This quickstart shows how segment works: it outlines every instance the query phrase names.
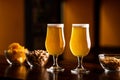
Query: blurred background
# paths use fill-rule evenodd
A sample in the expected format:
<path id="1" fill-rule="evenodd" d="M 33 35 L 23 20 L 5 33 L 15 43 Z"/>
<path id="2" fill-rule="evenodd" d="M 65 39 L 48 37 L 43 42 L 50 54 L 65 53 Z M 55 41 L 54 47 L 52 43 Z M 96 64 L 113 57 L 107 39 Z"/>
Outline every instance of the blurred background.
<path id="1" fill-rule="evenodd" d="M 92 46 L 89 55 L 85 58 L 89 61 L 93 61 L 97 59 L 97 55 L 101 52 L 110 52 L 119 53 L 120 51 L 120 24 L 120 0 L 0 0 L 0 55 L 3 55 L 3 51 L 8 48 L 8 45 L 14 42 L 17 42 L 24 46 L 30 50 L 39 49 L 44 49 L 45 51 L 45 45 L 44 45 L 46 34 L 46 27 L 47 23 L 64 23 L 65 27 L 64 28 L 65 33 L 66 47 L 64 53 L 62 57 L 67 60 L 72 60 L 76 58 L 71 54 L 71 52 L 69 48 L 69 42 L 71 31 L 72 22 L 73 23 L 89 23 L 90 25 L 90 33 Z"/>

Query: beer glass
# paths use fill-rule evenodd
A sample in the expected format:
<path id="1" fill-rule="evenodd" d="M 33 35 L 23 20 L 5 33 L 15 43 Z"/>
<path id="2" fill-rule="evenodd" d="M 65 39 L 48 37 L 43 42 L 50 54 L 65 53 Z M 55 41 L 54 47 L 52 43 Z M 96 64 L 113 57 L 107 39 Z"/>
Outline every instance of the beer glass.
<path id="1" fill-rule="evenodd" d="M 72 24 L 72 29 L 70 41 L 70 49 L 73 55 L 77 57 L 78 61 L 78 65 L 75 69 L 71 70 L 71 72 L 76 74 L 81 73 L 88 73 L 89 71 L 84 68 L 82 64 L 84 62 L 82 61 L 84 56 L 85 56 L 89 53 L 91 45 L 89 31 L 89 24 Z"/>
<path id="2" fill-rule="evenodd" d="M 64 31 L 63 32 L 64 28 L 64 24 L 47 24 L 47 31 L 45 45 L 46 49 L 49 54 L 53 56 L 53 66 L 52 66 L 46 70 L 50 72 L 60 71 L 64 71 L 64 69 L 59 66 L 57 62 L 58 58 L 58 56 L 62 54 L 64 50 L 65 46 Z"/>

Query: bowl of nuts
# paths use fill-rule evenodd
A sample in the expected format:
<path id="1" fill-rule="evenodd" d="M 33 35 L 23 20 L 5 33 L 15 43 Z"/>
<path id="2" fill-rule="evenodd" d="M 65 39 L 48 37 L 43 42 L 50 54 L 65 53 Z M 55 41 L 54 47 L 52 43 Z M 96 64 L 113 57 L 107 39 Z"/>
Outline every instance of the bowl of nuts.
<path id="1" fill-rule="evenodd" d="M 35 50 L 31 51 L 30 50 L 27 54 L 26 52 L 26 57 L 27 59 L 26 58 L 28 65 L 29 63 L 30 67 L 39 67 L 37 66 L 42 67 L 44 67 L 48 60 L 49 56 L 49 54 L 44 50 Z"/>
<path id="2" fill-rule="evenodd" d="M 100 54 L 98 55 L 100 64 L 105 71 L 120 71 L 120 54 Z"/>

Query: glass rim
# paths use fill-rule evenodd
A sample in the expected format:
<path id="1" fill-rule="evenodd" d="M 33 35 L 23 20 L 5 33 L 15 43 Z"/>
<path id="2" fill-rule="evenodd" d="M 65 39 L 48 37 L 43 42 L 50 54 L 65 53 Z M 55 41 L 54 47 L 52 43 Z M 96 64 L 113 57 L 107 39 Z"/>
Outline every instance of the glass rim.
<path id="1" fill-rule="evenodd" d="M 60 23 L 56 24 L 58 23 L 53 24 L 51 23 L 52 24 L 48 23 L 47 26 L 51 27 L 55 26 L 53 27 L 57 26 L 55 27 L 64 27 L 64 24 Z"/>
<path id="2" fill-rule="evenodd" d="M 89 28 L 89 24 L 87 23 L 83 24 L 72 24 L 72 28 L 73 26 L 76 27 L 80 27 Z"/>
<path id="3" fill-rule="evenodd" d="M 105 53 L 107 54 L 102 53 L 104 54 L 100 53 L 102 54 L 98 54 L 98 56 L 120 56 L 120 54 L 115 54 L 117 53 L 113 54 L 111 53 L 109 54 Z"/>

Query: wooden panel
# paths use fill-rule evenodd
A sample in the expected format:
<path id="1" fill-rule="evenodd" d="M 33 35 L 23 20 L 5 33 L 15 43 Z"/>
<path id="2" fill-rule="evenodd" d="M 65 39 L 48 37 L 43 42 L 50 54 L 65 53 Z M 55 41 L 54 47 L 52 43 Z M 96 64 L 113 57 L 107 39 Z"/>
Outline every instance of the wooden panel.
<path id="1" fill-rule="evenodd" d="M 120 32 L 120 0 L 102 0 L 100 12 L 101 12 L 100 15 L 100 46 L 105 47 L 120 47 L 120 34 L 119 36 Z"/>
<path id="2" fill-rule="evenodd" d="M 3 54 L 3 50 L 6 49 L 7 49 L 8 45 L 13 42 L 18 42 L 22 44 L 24 44 L 24 0 L 0 0 L 0 49 L 1 53 L 0 54 Z"/>

